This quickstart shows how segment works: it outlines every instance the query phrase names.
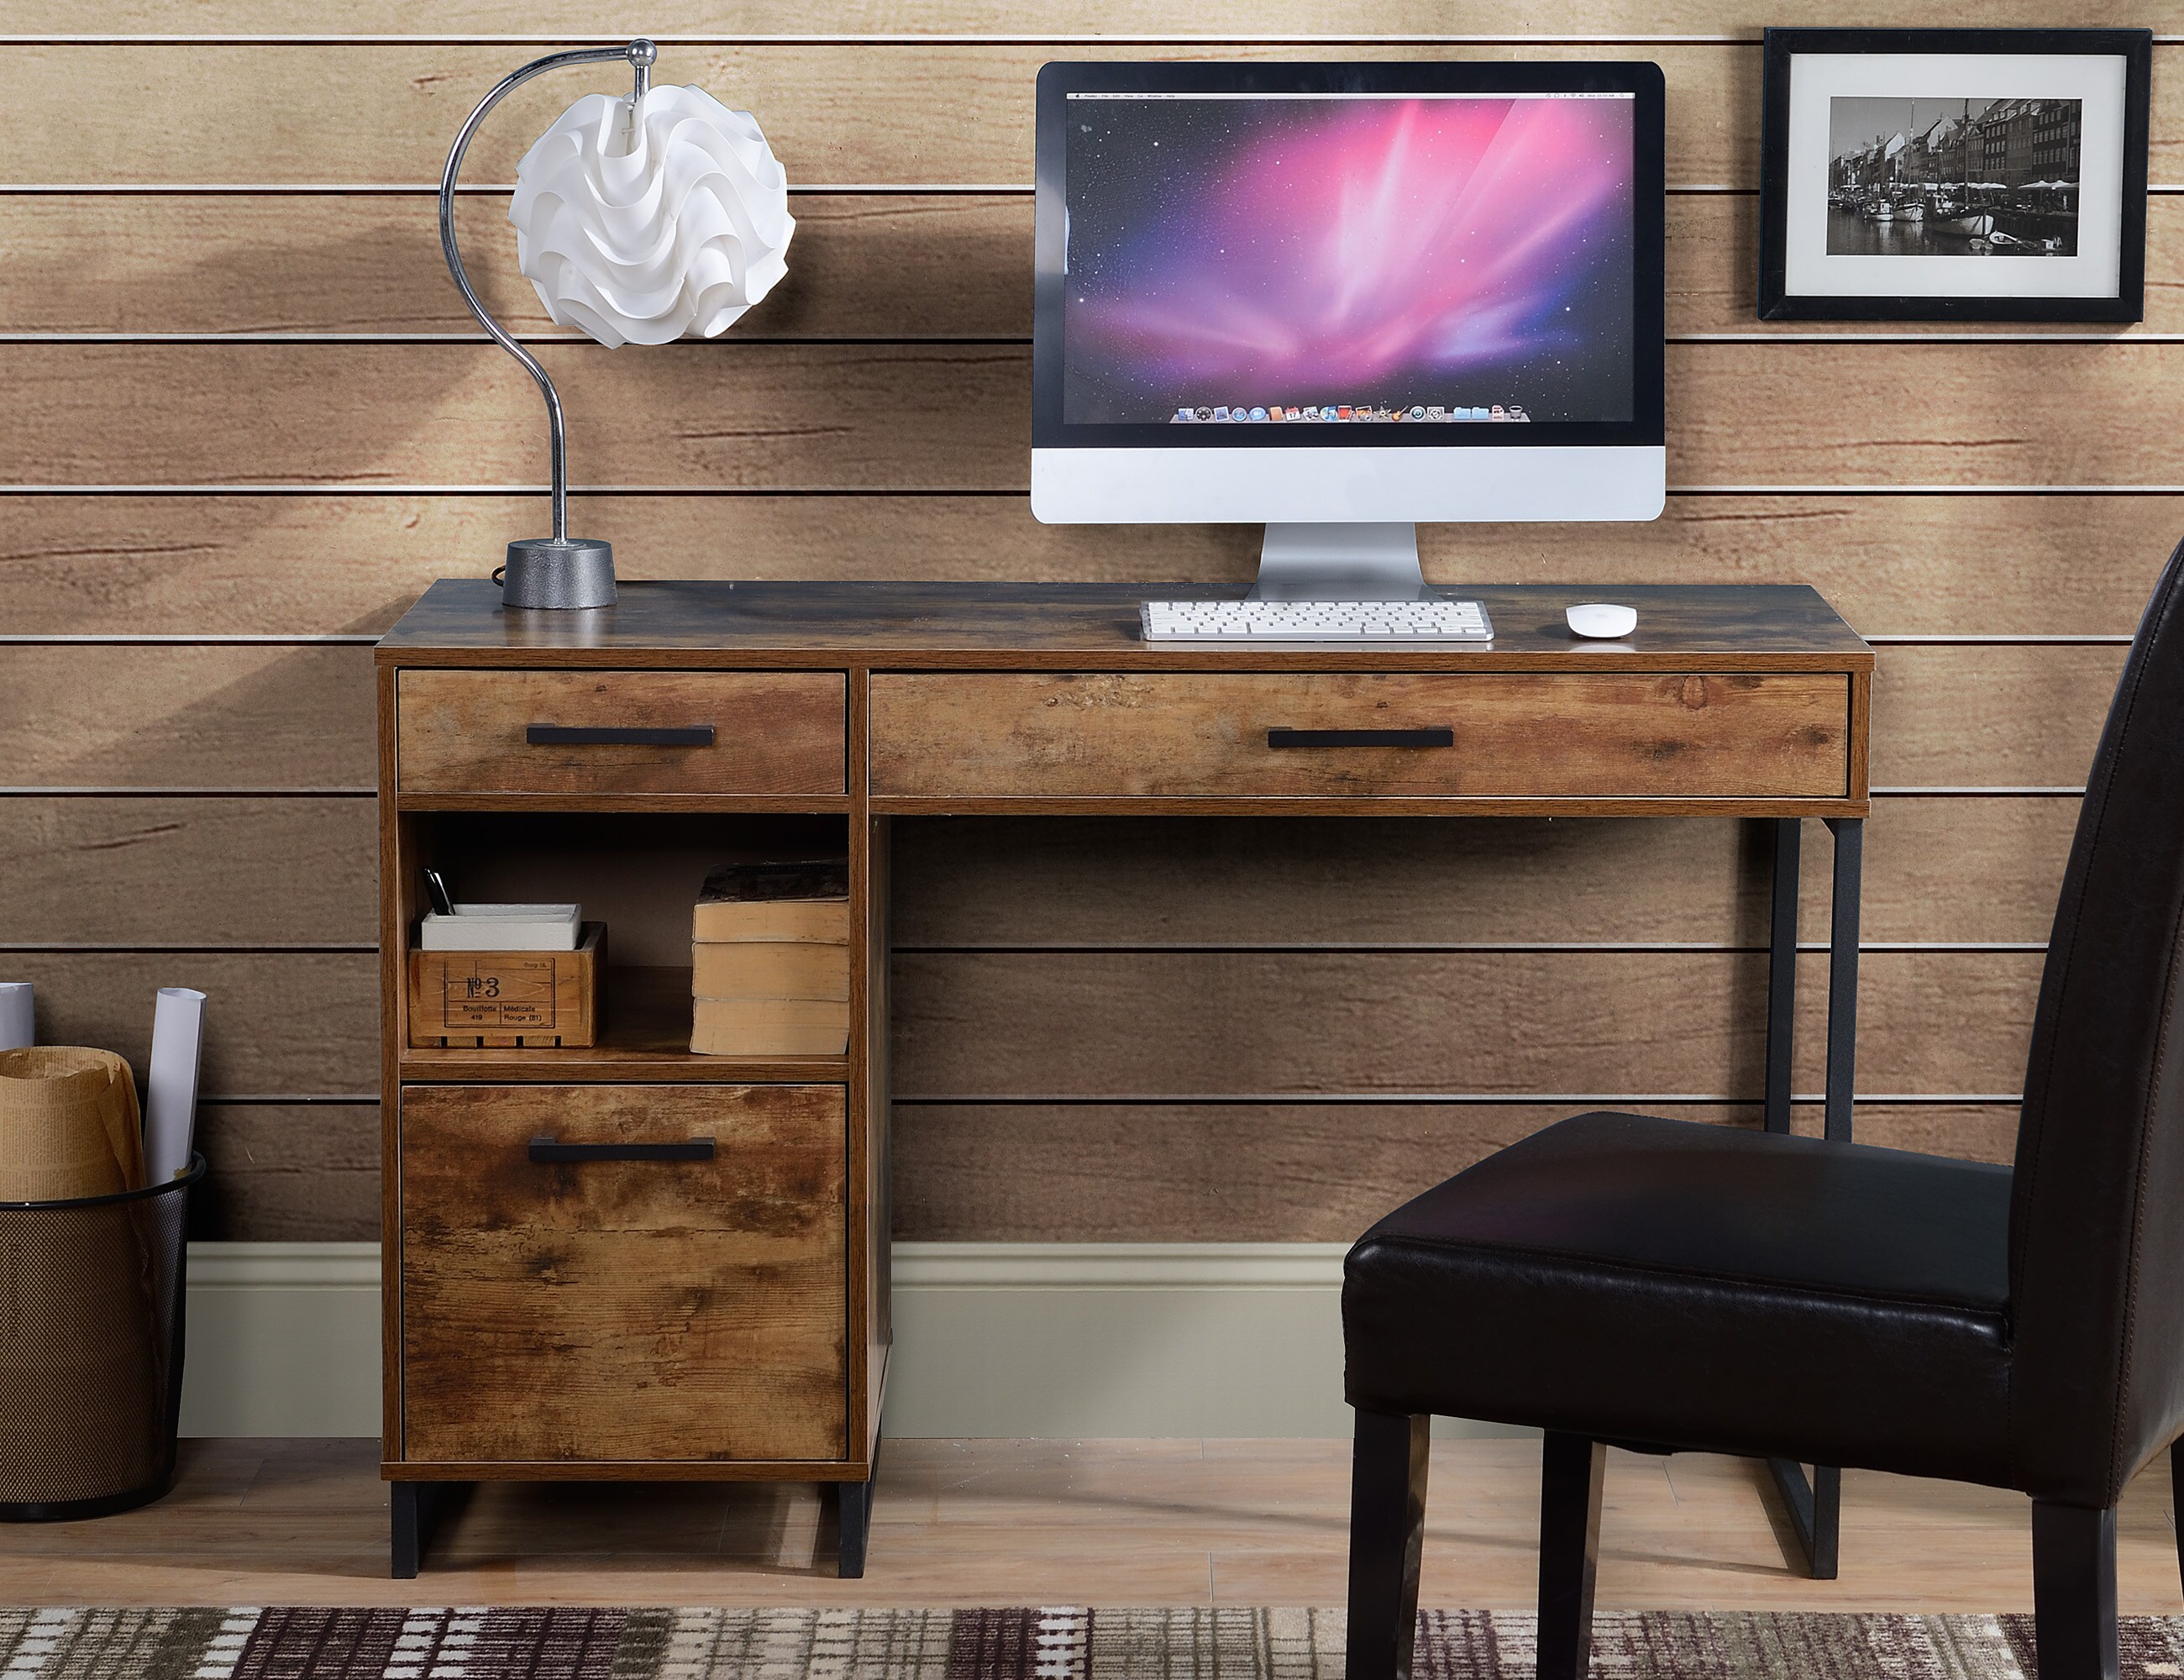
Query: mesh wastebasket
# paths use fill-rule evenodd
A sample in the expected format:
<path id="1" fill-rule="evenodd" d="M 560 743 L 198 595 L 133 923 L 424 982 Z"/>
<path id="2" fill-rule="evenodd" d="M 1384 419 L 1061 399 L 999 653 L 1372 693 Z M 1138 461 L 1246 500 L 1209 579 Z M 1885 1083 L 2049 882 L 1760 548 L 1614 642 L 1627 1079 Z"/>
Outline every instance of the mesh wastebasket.
<path id="1" fill-rule="evenodd" d="M 174 1475 L 182 1372 L 187 1210 L 189 1191 L 206 1172 L 203 1156 L 192 1155 L 188 1171 L 166 1184 L 72 1201 L 0 1202 L 0 1521 L 65 1521 L 103 1515 L 149 1502 L 167 1491 Z"/>

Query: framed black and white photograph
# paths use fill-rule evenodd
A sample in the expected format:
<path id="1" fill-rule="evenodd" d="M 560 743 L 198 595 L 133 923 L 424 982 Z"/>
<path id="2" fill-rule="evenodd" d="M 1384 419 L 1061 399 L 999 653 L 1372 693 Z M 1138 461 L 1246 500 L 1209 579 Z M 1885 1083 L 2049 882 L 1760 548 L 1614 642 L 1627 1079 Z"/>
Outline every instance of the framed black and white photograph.
<path id="1" fill-rule="evenodd" d="M 1770 29 L 1765 32 L 1758 314 L 1763 319 L 2130 322 L 2142 318 L 2151 32 L 2142 31 Z"/>

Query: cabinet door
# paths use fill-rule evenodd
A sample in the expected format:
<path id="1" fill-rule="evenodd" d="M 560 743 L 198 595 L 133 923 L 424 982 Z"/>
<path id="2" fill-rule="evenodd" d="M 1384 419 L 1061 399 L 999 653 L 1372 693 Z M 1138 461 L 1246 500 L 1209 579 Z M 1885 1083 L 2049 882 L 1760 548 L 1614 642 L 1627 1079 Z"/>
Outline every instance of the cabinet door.
<path id="1" fill-rule="evenodd" d="M 410 1086 L 401 1095 L 403 1457 L 414 1461 L 827 1460 L 846 1452 L 845 1091 L 839 1086 L 770 1087 Z"/>

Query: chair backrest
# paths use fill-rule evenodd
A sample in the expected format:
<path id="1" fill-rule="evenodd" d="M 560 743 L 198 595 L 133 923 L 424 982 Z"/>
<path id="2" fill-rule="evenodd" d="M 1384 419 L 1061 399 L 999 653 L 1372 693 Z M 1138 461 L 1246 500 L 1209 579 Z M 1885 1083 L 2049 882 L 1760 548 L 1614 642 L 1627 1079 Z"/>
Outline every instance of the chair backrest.
<path id="1" fill-rule="evenodd" d="M 2184 933 L 2184 546 L 2170 557 L 2133 641 L 2092 770 L 2059 899 L 2037 1006 L 2016 1154 L 2010 1254 L 2014 1346 L 2010 1402 L 2012 1455 L 2020 1487 L 2036 1497 L 2097 1508 L 2113 1505 L 2124 1482 L 2184 1427 L 2184 985 L 2179 936 Z"/>

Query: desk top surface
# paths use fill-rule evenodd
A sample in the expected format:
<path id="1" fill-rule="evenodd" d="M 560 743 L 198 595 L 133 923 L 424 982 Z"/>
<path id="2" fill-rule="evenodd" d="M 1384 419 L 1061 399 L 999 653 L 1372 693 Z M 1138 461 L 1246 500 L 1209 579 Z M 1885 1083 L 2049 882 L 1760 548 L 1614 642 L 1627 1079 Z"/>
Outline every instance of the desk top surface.
<path id="1" fill-rule="evenodd" d="M 1241 587 L 1181 583 L 625 581 L 615 607 L 584 611 L 507 611 L 496 586 L 484 578 L 436 581 L 378 645 L 383 664 L 533 665 L 873 665 L 919 667 L 1173 669 L 1656 669 L 1870 670 L 1873 652 L 1816 591 L 1802 585 L 1631 585 L 1612 590 L 1552 585 L 1446 587 L 1446 593 L 1484 601 L 1497 635 L 1488 648 L 1346 646 L 1148 646 L 1139 637 L 1139 604 L 1146 598 L 1240 598 Z M 1586 643 L 1571 634 L 1562 616 L 1568 605 L 1603 598 L 1637 608 L 1638 628 L 1620 643 Z"/>

